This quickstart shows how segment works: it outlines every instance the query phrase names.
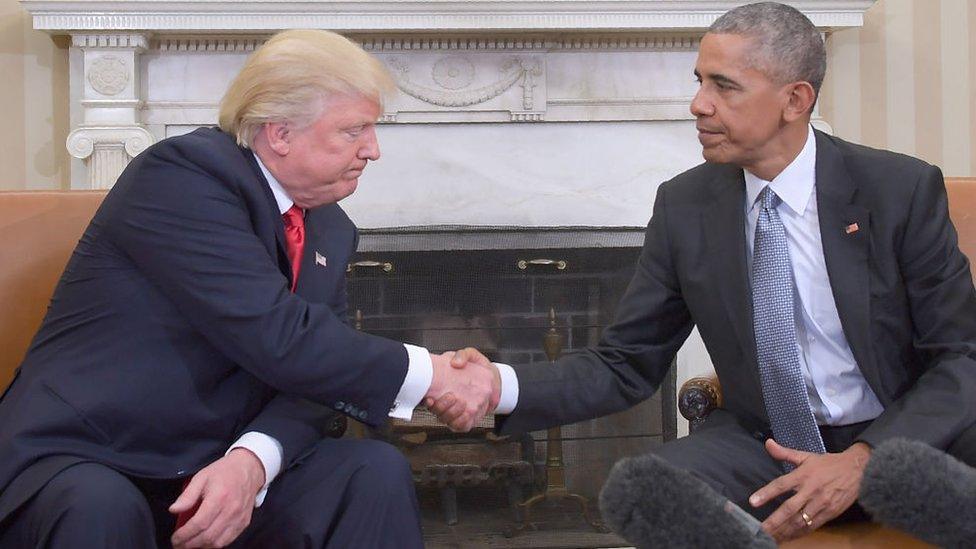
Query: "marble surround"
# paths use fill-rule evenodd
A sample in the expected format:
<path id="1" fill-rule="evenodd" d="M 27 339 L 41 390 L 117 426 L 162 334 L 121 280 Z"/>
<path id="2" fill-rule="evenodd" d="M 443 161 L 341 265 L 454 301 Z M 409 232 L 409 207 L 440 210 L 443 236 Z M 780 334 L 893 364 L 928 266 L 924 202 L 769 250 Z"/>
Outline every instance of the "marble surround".
<path id="1" fill-rule="evenodd" d="M 65 146 L 73 158 L 73 188 L 109 188 L 129 160 L 157 140 L 215 123 L 219 98 L 248 55 L 276 30 L 296 27 L 333 29 L 352 37 L 388 65 L 400 90 L 386 102 L 379 132 L 384 157 L 366 170 L 357 193 L 343 203 L 358 225 L 369 228 L 434 225 L 641 227 L 647 223 L 656 186 L 701 160 L 688 106 L 696 88 L 692 73 L 698 42 L 705 28 L 724 11 L 742 2 L 686 0 L 492 0 L 315 1 L 21 0 L 37 29 L 70 36 L 70 135 Z M 859 25 L 872 0 L 811 0 L 792 2 L 828 33 L 831 29 Z"/>

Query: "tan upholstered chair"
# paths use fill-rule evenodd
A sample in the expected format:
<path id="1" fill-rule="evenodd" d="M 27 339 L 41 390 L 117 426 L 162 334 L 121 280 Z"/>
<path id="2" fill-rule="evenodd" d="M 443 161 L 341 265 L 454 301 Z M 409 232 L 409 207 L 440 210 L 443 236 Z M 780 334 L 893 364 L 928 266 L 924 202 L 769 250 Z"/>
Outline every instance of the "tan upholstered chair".
<path id="1" fill-rule="evenodd" d="M 0 387 L 4 388 L 9 384 L 45 314 L 53 291 L 71 253 L 105 195 L 105 191 L 70 191 L 28 192 L 0 192 L 0 311 Z"/>

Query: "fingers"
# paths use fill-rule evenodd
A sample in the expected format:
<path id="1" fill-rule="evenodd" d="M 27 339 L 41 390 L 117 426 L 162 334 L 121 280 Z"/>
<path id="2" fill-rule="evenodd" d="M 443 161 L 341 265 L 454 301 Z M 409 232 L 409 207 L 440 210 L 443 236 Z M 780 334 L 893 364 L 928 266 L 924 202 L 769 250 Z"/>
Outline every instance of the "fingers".
<path id="1" fill-rule="evenodd" d="M 451 359 L 451 366 L 455 368 L 463 368 L 470 362 L 490 367 L 491 363 L 484 355 L 474 348 L 468 347 L 456 352 Z"/>
<path id="2" fill-rule="evenodd" d="M 434 414 L 454 432 L 469 432 L 485 414 L 487 402 L 477 407 L 473 406 L 451 393 L 445 393 L 444 395 L 428 404 L 428 409 Z"/>
<path id="3" fill-rule="evenodd" d="M 216 507 L 224 509 L 216 518 L 209 527 L 195 537 L 185 542 L 185 548 L 197 548 L 224 547 L 231 544 L 250 523 L 251 507 L 237 508 L 220 504 Z"/>
<path id="4" fill-rule="evenodd" d="M 795 469 L 793 472 L 780 476 L 764 486 L 752 494 L 749 499 L 749 503 L 754 507 L 759 507 L 776 498 L 790 491 L 795 489 L 798 484 L 797 473 Z"/>
<path id="5" fill-rule="evenodd" d="M 807 518 L 814 518 L 805 507 L 809 496 L 797 494 L 786 501 L 763 522 L 762 527 L 772 537 L 779 542 L 786 541 L 805 534 L 813 529 L 811 525 L 806 524 Z M 807 513 L 805 517 L 802 513 Z"/>
<path id="6" fill-rule="evenodd" d="M 807 530 L 813 530 L 818 528 L 830 520 L 834 518 L 829 508 L 829 502 L 827 499 L 814 495 L 806 501 L 800 513 L 801 517 Z M 808 518 L 812 523 L 806 524 Z M 805 512 L 806 516 L 802 516 Z"/>
<path id="7" fill-rule="evenodd" d="M 450 367 L 434 362 L 434 375 L 424 401 L 432 413 L 454 431 L 466 432 L 473 428 L 489 411 L 497 407 L 501 394 L 501 379 L 496 367 L 478 351 L 472 348 L 465 348 L 454 354 Z M 447 355 L 438 355 L 438 360 L 447 360 Z"/>
<path id="8" fill-rule="evenodd" d="M 203 534 L 212 526 L 220 511 L 220 507 L 214 505 L 213 498 L 204 497 L 200 506 L 189 521 L 181 527 L 172 535 L 171 540 L 174 546 L 195 547 L 199 547 L 204 538 L 200 537 Z"/>
<path id="9" fill-rule="evenodd" d="M 805 461 L 811 454 L 807 452 L 800 451 L 785 447 L 779 444 L 771 438 L 766 440 L 765 447 L 770 456 L 779 461 L 785 461 L 795 465 L 799 465 Z"/>
<path id="10" fill-rule="evenodd" d="M 195 475 L 174 502 L 168 509 L 171 514 L 179 514 L 190 510 L 199 502 L 204 482 L 199 477 L 199 475 Z"/>
<path id="11" fill-rule="evenodd" d="M 174 503 L 169 508 L 170 512 L 178 514 L 193 509 L 194 505 L 199 505 L 189 520 L 171 535 L 171 542 L 176 548 L 221 547 L 228 545 L 249 525 L 253 509 L 255 492 L 246 474 L 240 466 L 242 455 L 235 450 L 196 474 Z"/>
<path id="12" fill-rule="evenodd" d="M 249 524 L 254 504 L 247 503 L 241 506 L 232 492 L 224 491 L 219 493 L 206 496 L 198 511 L 190 521 L 172 535 L 171 541 L 176 548 L 195 548 L 224 547 L 234 541 Z"/>
<path id="13" fill-rule="evenodd" d="M 452 393 L 448 392 L 428 405 L 428 409 L 447 425 L 457 420 L 463 413 L 465 409 L 465 404 Z"/>

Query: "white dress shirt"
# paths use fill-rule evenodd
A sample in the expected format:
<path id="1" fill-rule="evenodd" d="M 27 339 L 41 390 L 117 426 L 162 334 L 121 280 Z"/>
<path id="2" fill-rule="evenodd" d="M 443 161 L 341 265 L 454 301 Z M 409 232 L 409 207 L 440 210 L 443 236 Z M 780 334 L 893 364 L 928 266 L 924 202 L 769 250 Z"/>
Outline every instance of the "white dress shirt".
<path id="1" fill-rule="evenodd" d="M 816 140 L 811 126 L 804 148 L 791 164 L 771 182 L 764 181 L 744 170 L 746 185 L 746 221 L 747 263 L 751 273 L 755 229 L 758 217 L 757 199 L 762 189 L 769 184 L 782 201 L 777 209 L 784 226 L 794 275 L 795 317 L 800 361 L 811 406 L 819 425 L 845 425 L 874 419 L 883 412 L 883 407 L 859 370 L 844 334 L 831 290 L 822 246 L 815 190 Z M 514 376 L 503 384 L 503 398 L 515 408 L 518 396 L 518 380 Z"/>
<path id="2" fill-rule="evenodd" d="M 871 389 L 857 365 L 843 331 L 829 281 L 821 239 L 816 192 L 816 139 L 811 126 L 804 147 L 796 158 L 769 183 L 744 170 L 746 186 L 746 224 L 747 262 L 751 274 L 755 230 L 759 214 L 758 195 L 768 185 L 782 200 L 776 209 L 783 223 L 794 277 L 795 319 L 800 362 L 812 410 L 819 425 L 846 425 L 873 419 L 882 413 L 883 407 Z"/>

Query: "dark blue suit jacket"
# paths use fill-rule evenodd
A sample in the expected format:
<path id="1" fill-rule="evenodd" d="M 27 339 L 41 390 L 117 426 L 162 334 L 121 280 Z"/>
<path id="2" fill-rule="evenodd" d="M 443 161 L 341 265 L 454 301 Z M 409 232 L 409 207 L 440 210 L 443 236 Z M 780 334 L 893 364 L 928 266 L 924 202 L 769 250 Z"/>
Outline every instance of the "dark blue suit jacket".
<path id="1" fill-rule="evenodd" d="M 384 422 L 407 372 L 407 357 L 403 344 L 358 332 L 346 324 L 345 266 L 356 245 L 356 228 L 337 204 L 307 211 L 307 238 L 297 295 L 289 292 L 291 272 L 284 246 L 283 223 L 274 198 L 250 151 L 238 147 L 232 137 L 215 129 L 202 129 L 157 143 L 130 163 L 95 215 L 74 252 L 57 287 L 48 312 L 11 387 L 0 402 L 0 521 L 60 470 L 82 460 L 103 463 L 131 476 L 176 479 L 190 475 L 220 457 L 242 433 L 256 429 L 282 442 L 286 469 L 321 437 L 334 409 L 374 426 Z"/>

